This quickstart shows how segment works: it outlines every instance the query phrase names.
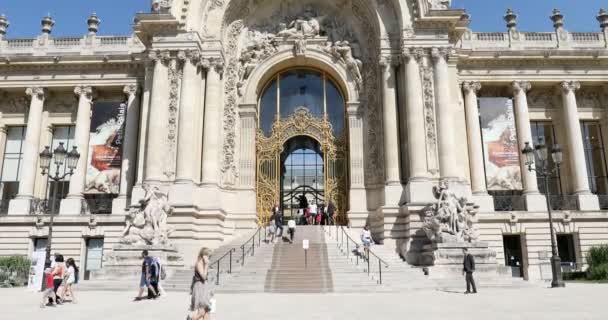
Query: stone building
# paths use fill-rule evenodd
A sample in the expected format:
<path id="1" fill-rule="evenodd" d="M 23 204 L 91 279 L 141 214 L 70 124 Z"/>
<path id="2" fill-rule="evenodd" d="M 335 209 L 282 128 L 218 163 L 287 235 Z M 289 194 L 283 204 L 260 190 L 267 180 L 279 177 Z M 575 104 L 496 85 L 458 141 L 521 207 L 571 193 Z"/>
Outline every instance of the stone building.
<path id="1" fill-rule="evenodd" d="M 356 228 L 371 224 L 375 239 L 407 258 L 421 232 L 423 208 L 436 201 L 434 187 L 445 181 L 451 190 L 479 206 L 476 227 L 479 237 L 498 253 L 498 262 L 518 267 L 522 276 L 535 280 L 549 275 L 550 239 L 544 181 L 528 170 L 520 151 L 526 143 L 561 144 L 565 161 L 548 179 L 558 243 L 565 268 L 583 268 L 585 251 L 592 246 L 608 242 L 608 148 L 608 11 L 598 11 L 598 32 L 569 32 L 559 10 L 550 16 L 555 32 L 524 32 L 517 29 L 517 15 L 510 10 L 505 14 L 506 32 L 473 32 L 466 10 L 450 8 L 450 1 L 424 0 L 187 0 L 153 1 L 151 12 L 136 14 L 132 37 L 97 36 L 102 17 L 89 16 L 87 35 L 69 38 L 52 36 L 53 18 L 44 16 L 41 35 L 34 39 L 11 39 L 8 17 L 0 17 L 0 152 L 1 176 L 0 255 L 29 254 L 44 247 L 48 232 L 50 202 L 57 202 L 53 233 L 53 249 L 74 257 L 89 271 L 102 267 L 103 256 L 120 240 L 129 208 L 145 197 L 145 186 L 156 186 L 174 209 L 168 220 L 171 240 L 187 258 L 203 243 L 214 248 L 245 230 L 267 222 L 272 205 L 279 202 L 288 216 L 295 214 L 300 201 L 336 204 L 338 222 Z M 53 151 L 61 142 L 67 150 L 75 146 L 81 154 L 75 173 L 58 182 L 51 181 L 39 170 L 39 154 L 47 145 Z"/>

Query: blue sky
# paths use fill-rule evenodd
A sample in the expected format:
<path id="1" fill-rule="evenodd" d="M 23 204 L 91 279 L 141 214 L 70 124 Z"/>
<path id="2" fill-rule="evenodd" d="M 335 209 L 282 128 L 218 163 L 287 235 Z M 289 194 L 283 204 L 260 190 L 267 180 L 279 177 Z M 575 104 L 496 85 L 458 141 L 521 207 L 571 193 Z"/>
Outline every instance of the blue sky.
<path id="1" fill-rule="evenodd" d="M 6 14 L 11 24 L 8 31 L 8 37 L 32 37 L 40 33 L 40 19 L 50 12 L 56 22 L 52 33 L 57 36 L 65 36 L 82 35 L 86 33 L 86 19 L 93 11 L 102 19 L 99 35 L 123 35 L 131 33 L 132 20 L 136 12 L 149 10 L 150 0 L 0 0 L 0 13 Z M 502 18 L 507 8 L 512 7 L 519 16 L 519 29 L 526 31 L 552 31 L 552 25 L 549 17 L 553 8 L 560 8 L 565 16 L 566 28 L 573 31 L 599 31 L 599 24 L 595 18 L 601 6 L 608 8 L 608 0 L 453 0 L 453 7 L 467 9 L 472 18 L 472 27 L 474 31 L 502 31 L 506 30 L 505 24 Z"/>

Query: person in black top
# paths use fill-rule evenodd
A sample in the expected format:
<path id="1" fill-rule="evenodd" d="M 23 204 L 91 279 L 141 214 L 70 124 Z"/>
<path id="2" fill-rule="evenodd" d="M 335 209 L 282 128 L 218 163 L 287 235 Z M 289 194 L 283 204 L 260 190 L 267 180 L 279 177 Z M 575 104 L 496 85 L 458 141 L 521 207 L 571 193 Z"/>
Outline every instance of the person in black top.
<path id="1" fill-rule="evenodd" d="M 283 215 L 277 203 L 273 209 L 273 219 L 275 223 L 275 239 L 282 239 L 283 227 Z"/>
<path id="2" fill-rule="evenodd" d="M 464 259 L 463 260 L 463 274 L 466 274 L 465 278 L 466 280 L 466 290 L 465 294 L 477 293 L 475 282 L 473 277 L 473 273 L 475 270 L 475 264 L 474 257 L 468 253 L 468 248 L 463 248 Z M 471 286 L 473 290 L 471 293 Z"/>

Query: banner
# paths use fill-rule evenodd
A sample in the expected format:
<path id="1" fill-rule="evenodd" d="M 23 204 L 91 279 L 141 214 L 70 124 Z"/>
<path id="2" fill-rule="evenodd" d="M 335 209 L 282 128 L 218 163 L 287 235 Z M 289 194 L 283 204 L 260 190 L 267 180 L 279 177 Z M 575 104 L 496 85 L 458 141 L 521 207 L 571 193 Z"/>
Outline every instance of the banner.
<path id="1" fill-rule="evenodd" d="M 110 102 L 101 102 L 93 104 L 91 123 L 87 167 L 85 193 L 90 194 L 119 194 L 121 168 L 124 125 L 126 114 L 126 106 L 124 103 Z"/>
<path id="2" fill-rule="evenodd" d="M 480 117 L 483 143 L 484 147 L 484 159 L 485 163 L 487 190 L 492 191 L 517 190 L 522 190 L 522 183 L 518 143 L 514 115 L 512 99 L 507 98 L 479 98 Z"/>

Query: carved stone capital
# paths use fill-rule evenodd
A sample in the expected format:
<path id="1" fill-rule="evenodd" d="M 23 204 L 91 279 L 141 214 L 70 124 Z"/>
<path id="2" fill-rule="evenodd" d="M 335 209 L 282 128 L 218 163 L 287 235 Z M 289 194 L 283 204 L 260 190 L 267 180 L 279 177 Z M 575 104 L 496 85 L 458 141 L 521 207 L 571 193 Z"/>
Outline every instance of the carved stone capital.
<path id="1" fill-rule="evenodd" d="M 461 83 L 462 87 L 462 88 L 465 93 L 465 94 L 474 93 L 476 94 L 481 88 L 481 83 L 477 81 L 466 81 Z"/>
<path id="2" fill-rule="evenodd" d="M 524 94 L 531 89 L 532 86 L 530 82 L 528 81 L 513 81 L 512 84 L 512 89 L 514 94 L 524 93 Z"/>
<path id="3" fill-rule="evenodd" d="M 168 65 L 171 59 L 171 55 L 169 51 L 164 50 L 164 51 L 157 50 L 155 51 L 150 51 L 148 54 L 148 58 L 150 61 L 164 63 L 162 64 Z"/>
<path id="4" fill-rule="evenodd" d="M 177 55 L 177 59 L 183 63 L 189 62 L 196 66 L 198 66 L 201 59 L 201 55 L 199 51 L 190 50 L 187 50 L 183 51 L 179 51 Z"/>
<path id="5" fill-rule="evenodd" d="M 43 100 L 45 97 L 46 89 L 41 87 L 35 86 L 31 87 L 27 87 L 25 92 L 27 96 L 30 96 L 30 98 L 34 98 L 34 97 L 40 100 Z"/>
<path id="6" fill-rule="evenodd" d="M 439 48 L 436 47 L 431 49 L 431 57 L 432 57 L 434 61 L 444 60 L 448 60 L 451 53 L 451 49 L 443 47 Z"/>
<path id="7" fill-rule="evenodd" d="M 224 62 L 222 58 L 201 58 L 200 61 L 199 66 L 208 71 L 212 68 L 217 72 L 217 73 L 222 74 L 224 70 Z"/>
<path id="8" fill-rule="evenodd" d="M 564 81 L 560 83 L 560 87 L 561 89 L 563 94 L 568 94 L 577 90 L 581 88 L 580 82 L 576 81 Z"/>
<path id="9" fill-rule="evenodd" d="M 136 84 L 128 84 L 123 87 L 123 93 L 125 93 L 128 97 L 135 96 L 137 93 L 138 89 L 138 85 Z"/>
<path id="10" fill-rule="evenodd" d="M 402 57 L 404 62 L 408 62 L 412 59 L 414 59 L 419 62 L 426 54 L 424 49 L 422 48 L 404 48 L 403 50 Z"/>
<path id="11" fill-rule="evenodd" d="M 74 90 L 75 95 L 79 97 L 83 97 L 90 100 L 92 99 L 93 90 L 91 86 L 80 85 L 75 87 Z"/>

